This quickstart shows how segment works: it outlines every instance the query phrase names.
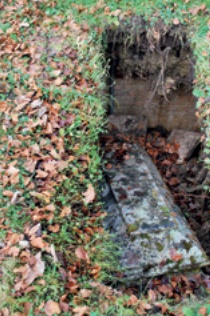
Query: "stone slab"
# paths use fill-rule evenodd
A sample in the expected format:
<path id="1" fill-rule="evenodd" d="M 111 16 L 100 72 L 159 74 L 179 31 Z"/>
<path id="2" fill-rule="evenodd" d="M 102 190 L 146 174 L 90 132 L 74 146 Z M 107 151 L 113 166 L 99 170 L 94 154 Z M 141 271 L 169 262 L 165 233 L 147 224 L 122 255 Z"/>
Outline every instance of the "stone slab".
<path id="1" fill-rule="evenodd" d="M 109 123 L 111 123 L 119 132 L 128 134 L 130 133 L 134 133 L 137 135 L 145 135 L 147 130 L 147 120 L 146 115 L 140 114 L 142 115 L 138 117 L 134 115 L 110 115 L 109 118 Z"/>
<path id="2" fill-rule="evenodd" d="M 105 170 L 107 179 L 106 188 L 103 193 L 103 198 L 107 213 L 107 217 L 105 221 L 105 226 L 116 234 L 116 240 L 122 248 L 121 264 L 125 271 L 125 279 L 130 282 L 165 274 L 180 272 L 201 267 L 209 264 L 208 259 L 177 205 L 175 204 L 171 195 L 164 183 L 158 171 L 148 155 L 140 146 L 134 145 L 129 145 L 129 159 L 124 160 L 124 162 L 119 164 L 114 157 L 114 151 L 109 154 L 109 160 L 112 164 L 112 168 Z"/>
<path id="3" fill-rule="evenodd" d="M 186 131 L 181 129 L 173 129 L 168 138 L 168 142 L 171 143 L 173 142 L 179 145 L 178 151 L 179 157 L 177 161 L 177 163 L 181 164 L 182 163 L 187 159 L 189 159 L 193 152 L 200 142 L 201 138 L 201 134 L 197 132 Z"/>

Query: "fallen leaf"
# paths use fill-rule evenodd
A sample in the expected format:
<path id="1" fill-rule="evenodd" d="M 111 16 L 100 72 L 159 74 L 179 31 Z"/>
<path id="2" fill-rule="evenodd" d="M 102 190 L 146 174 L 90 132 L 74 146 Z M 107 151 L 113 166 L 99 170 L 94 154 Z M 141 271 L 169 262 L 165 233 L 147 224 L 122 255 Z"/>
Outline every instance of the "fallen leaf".
<path id="1" fill-rule="evenodd" d="M 179 25 L 180 23 L 180 21 L 176 18 L 173 19 L 173 24 L 175 25 Z"/>
<path id="2" fill-rule="evenodd" d="M 57 87 L 58 86 L 62 84 L 63 80 L 63 78 L 59 77 L 54 81 L 54 83 Z"/>
<path id="3" fill-rule="evenodd" d="M 89 315 L 89 307 L 87 306 L 78 306 L 73 309 L 73 314 L 74 312 L 75 316 L 80 316 Z"/>
<path id="4" fill-rule="evenodd" d="M 80 293 L 83 298 L 87 298 L 91 296 L 92 292 L 91 290 L 83 289 L 81 289 L 79 293 Z"/>
<path id="5" fill-rule="evenodd" d="M 129 299 L 126 303 L 127 306 L 132 306 L 137 304 L 139 300 L 138 299 L 135 295 L 131 295 Z"/>
<path id="6" fill-rule="evenodd" d="M 61 219 L 63 217 L 69 216 L 67 215 L 71 214 L 71 208 L 66 206 L 67 207 L 63 207 L 61 211 L 60 215 Z"/>
<path id="7" fill-rule="evenodd" d="M 51 316 L 55 314 L 60 314 L 61 312 L 59 305 L 57 302 L 50 300 L 49 299 L 45 305 L 44 310 L 47 316 Z"/>
<path id="8" fill-rule="evenodd" d="M 37 238 L 33 238 L 30 242 L 33 247 L 37 248 L 42 249 L 46 247 L 46 244 L 41 237 L 35 237 Z"/>
<path id="9" fill-rule="evenodd" d="M 155 292 L 154 291 L 150 289 L 148 292 L 148 298 L 149 302 L 154 302 L 156 300 L 157 296 Z"/>
<path id="10" fill-rule="evenodd" d="M 38 169 L 37 172 L 36 178 L 46 178 L 48 175 L 48 173 L 42 170 Z"/>
<path id="11" fill-rule="evenodd" d="M 76 255 L 78 259 L 84 260 L 85 261 L 89 261 L 89 257 L 87 253 L 82 246 L 81 246 L 77 248 L 75 252 Z"/>
<path id="12" fill-rule="evenodd" d="M 43 100 L 39 99 L 35 100 L 31 103 L 31 106 L 33 109 L 39 107 L 43 104 Z"/>
<path id="13" fill-rule="evenodd" d="M 37 231 L 41 230 L 41 224 L 39 223 L 37 224 L 30 229 L 29 230 L 27 233 L 27 235 L 31 237 L 31 236 L 35 235 Z"/>
<path id="14" fill-rule="evenodd" d="M 90 203 L 91 202 L 95 199 L 95 192 L 93 187 L 92 184 L 88 184 L 88 188 L 86 192 L 82 194 L 84 195 L 82 196 L 85 196 L 85 199 L 84 200 L 86 204 Z"/>
<path id="15" fill-rule="evenodd" d="M 205 307 L 201 307 L 198 311 L 198 315 L 206 316 L 207 314 L 207 308 Z"/>
<path id="16" fill-rule="evenodd" d="M 60 229 L 60 225 L 56 224 L 54 225 L 50 225 L 48 226 L 48 230 L 55 233 L 59 231 Z"/>
<path id="17" fill-rule="evenodd" d="M 0 101 L 0 112 L 5 112 L 8 107 L 8 105 L 6 101 Z"/>
<path id="18" fill-rule="evenodd" d="M 4 191 L 3 192 L 3 196 L 12 197 L 13 197 L 14 193 L 13 191 L 6 190 Z"/>
<path id="19" fill-rule="evenodd" d="M 158 302 L 154 304 L 156 306 L 160 308 L 163 315 L 168 311 L 168 306 L 162 303 Z"/>
<path id="20" fill-rule="evenodd" d="M 1 310 L 2 316 L 10 316 L 10 312 L 8 308 L 2 308 Z"/>
<path id="21" fill-rule="evenodd" d="M 41 252 L 40 252 L 35 255 L 35 256 L 32 264 L 27 264 L 16 269 L 13 270 L 15 271 L 13 272 L 22 274 L 22 278 L 15 286 L 15 290 L 18 291 L 23 288 L 24 289 L 29 285 L 38 277 L 43 275 L 45 268 L 45 262 L 41 260 Z"/>

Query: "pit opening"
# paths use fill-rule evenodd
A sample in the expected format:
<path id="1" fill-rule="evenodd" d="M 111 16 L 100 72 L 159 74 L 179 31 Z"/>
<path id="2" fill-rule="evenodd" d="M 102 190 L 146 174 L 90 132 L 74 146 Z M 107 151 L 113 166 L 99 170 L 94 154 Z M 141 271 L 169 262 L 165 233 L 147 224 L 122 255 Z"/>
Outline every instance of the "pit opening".
<path id="1" fill-rule="evenodd" d="M 116 30 L 109 29 L 107 39 L 108 43 L 107 52 L 107 56 L 110 61 L 110 93 L 111 103 L 110 112 L 116 115 L 133 115 L 138 118 L 138 123 L 144 125 L 148 128 L 153 128 L 161 126 L 170 131 L 176 128 L 191 131 L 200 131 L 200 124 L 195 113 L 195 106 L 196 100 L 192 93 L 194 76 L 194 61 L 189 42 L 186 35 L 186 31 L 185 27 L 175 26 L 168 28 L 161 22 L 153 27 L 148 29 L 146 23 L 141 19 L 132 19 L 129 24 L 123 24 Z"/>
<path id="2" fill-rule="evenodd" d="M 109 128 L 110 136 L 106 136 L 102 141 L 105 151 L 116 148 L 116 158 L 120 164 L 129 154 L 126 144 L 131 143 L 138 143 L 145 148 L 160 172 L 163 179 L 173 196 L 174 200 L 180 208 L 194 231 L 207 255 L 210 256 L 210 198 L 205 190 L 210 181 L 210 175 L 203 162 L 205 155 L 203 151 L 201 125 L 196 113 L 196 99 L 193 95 L 193 82 L 195 78 L 194 68 L 195 62 L 185 26 L 175 26 L 168 27 L 161 21 L 149 26 L 142 18 L 135 17 L 127 21 L 121 21 L 120 26 L 116 29 L 111 28 L 107 29 L 107 45 L 106 54 L 110 67 L 107 85 L 110 95 L 110 100 L 107 110 L 109 121 Z M 108 168 L 112 167 L 112 162 L 108 161 Z"/>

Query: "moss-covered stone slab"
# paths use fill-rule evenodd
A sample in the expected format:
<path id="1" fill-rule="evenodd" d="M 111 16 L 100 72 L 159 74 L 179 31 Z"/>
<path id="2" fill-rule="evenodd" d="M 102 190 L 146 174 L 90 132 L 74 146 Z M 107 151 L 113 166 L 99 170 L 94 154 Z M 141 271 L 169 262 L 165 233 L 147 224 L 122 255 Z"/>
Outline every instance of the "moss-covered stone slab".
<path id="1" fill-rule="evenodd" d="M 125 270 L 125 279 L 129 281 L 136 281 L 144 277 L 152 277 L 168 273 L 182 272 L 188 270 L 193 270 L 209 264 L 208 259 L 195 236 L 177 205 L 175 204 L 171 195 L 164 183 L 158 171 L 145 151 L 140 147 L 136 145 L 130 145 L 129 154 L 123 162 L 117 162 L 114 157 L 114 151 L 108 154 L 107 158 L 112 164 L 112 168 L 105 170 L 108 179 L 106 187 L 103 193 L 107 215 L 104 225 L 116 234 L 116 240 L 122 248 L 121 264 Z"/>

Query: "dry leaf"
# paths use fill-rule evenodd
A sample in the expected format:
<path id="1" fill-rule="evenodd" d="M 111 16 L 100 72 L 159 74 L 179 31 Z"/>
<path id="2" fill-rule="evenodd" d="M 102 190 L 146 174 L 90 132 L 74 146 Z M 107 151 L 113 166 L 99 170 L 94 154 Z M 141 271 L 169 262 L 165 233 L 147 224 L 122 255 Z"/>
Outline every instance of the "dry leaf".
<path id="1" fill-rule="evenodd" d="M 0 112 L 5 112 L 8 107 L 8 105 L 6 101 L 0 101 Z"/>
<path id="2" fill-rule="evenodd" d="M 135 295 L 131 295 L 129 299 L 126 304 L 128 306 L 132 306 L 137 304 L 139 300 L 138 299 Z"/>
<path id="3" fill-rule="evenodd" d="M 63 80 L 63 78 L 59 77 L 54 81 L 54 83 L 57 87 L 58 86 L 62 84 Z"/>
<path id="4" fill-rule="evenodd" d="M 53 224 L 55 225 L 50 225 L 48 226 L 48 230 L 55 233 L 59 231 L 60 229 L 60 225 L 58 224 Z"/>
<path id="5" fill-rule="evenodd" d="M 205 307 L 201 307 L 198 311 L 198 315 L 206 316 L 207 314 L 207 308 Z"/>
<path id="6" fill-rule="evenodd" d="M 73 311 L 75 316 L 82 316 L 89 315 L 89 307 L 85 306 L 78 306 L 74 308 Z"/>
<path id="7" fill-rule="evenodd" d="M 8 308 L 2 308 L 1 310 L 2 316 L 10 316 L 10 312 Z"/>
<path id="8" fill-rule="evenodd" d="M 27 235 L 31 237 L 31 236 L 35 235 L 36 232 L 40 230 L 41 230 L 41 224 L 39 223 L 37 224 L 30 229 L 29 230 L 27 233 Z"/>
<path id="9" fill-rule="evenodd" d="M 29 285 L 38 277 L 43 275 L 45 269 L 45 265 L 44 261 L 41 260 L 41 252 L 40 252 L 35 255 L 32 265 L 28 264 L 27 264 L 18 268 L 14 270 L 15 273 L 19 273 L 22 274 L 22 280 L 21 278 L 20 282 L 16 283 L 15 288 L 16 291 L 19 291 L 20 289 L 24 289 Z"/>
<path id="10" fill-rule="evenodd" d="M 79 293 L 80 293 L 83 298 L 87 298 L 91 296 L 92 292 L 91 290 L 83 289 L 81 289 Z"/>
<path id="11" fill-rule="evenodd" d="M 38 169 L 37 172 L 36 178 L 46 178 L 48 175 L 48 173 L 42 170 Z"/>
<path id="12" fill-rule="evenodd" d="M 51 316 L 55 314 L 60 314 L 61 312 L 59 305 L 57 302 L 50 300 L 45 304 L 44 310 L 47 316 Z"/>
<path id="13" fill-rule="evenodd" d="M 93 187 L 92 184 L 88 184 L 88 188 L 86 192 L 82 194 L 84 195 L 82 196 L 85 196 L 85 199 L 84 200 L 86 204 L 90 203 L 91 202 L 95 199 L 95 192 Z"/>
<path id="14" fill-rule="evenodd" d="M 69 215 L 70 213 L 71 215 L 71 208 L 66 206 L 64 208 L 63 206 L 61 213 L 60 212 L 60 217 L 65 217 Z"/>
<path id="15" fill-rule="evenodd" d="M 33 238 L 30 242 L 33 247 L 37 248 L 42 249 L 46 247 L 46 244 L 41 237 L 35 237 L 37 238 Z"/>
<path id="16" fill-rule="evenodd" d="M 175 25 L 179 25 L 180 23 L 180 21 L 176 18 L 173 19 L 173 24 Z"/>
<path id="17" fill-rule="evenodd" d="M 33 109 L 39 107 L 43 104 L 43 100 L 39 99 L 35 100 L 31 103 L 31 106 Z"/>
<path id="18" fill-rule="evenodd" d="M 81 245 L 80 247 L 78 247 L 75 252 L 75 253 L 78 259 L 79 259 L 89 262 L 89 257 L 87 253 Z"/>

